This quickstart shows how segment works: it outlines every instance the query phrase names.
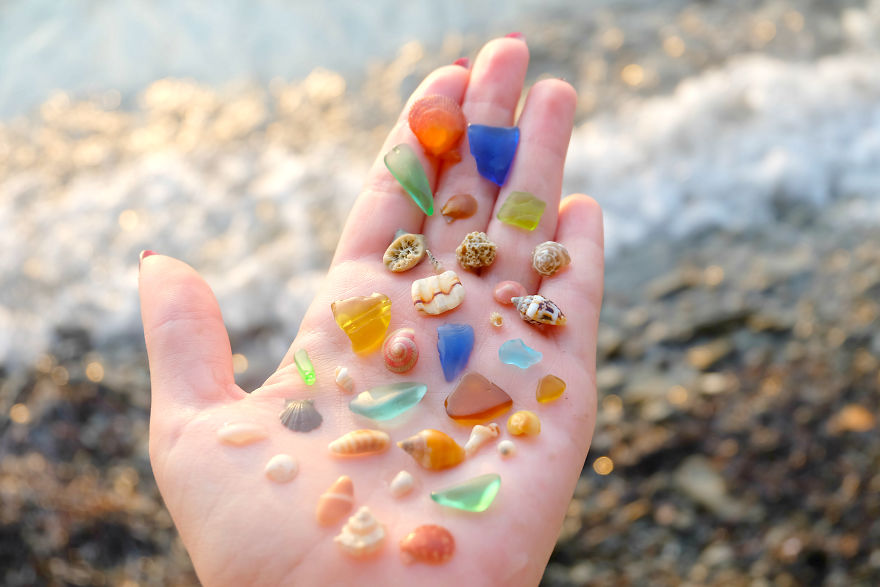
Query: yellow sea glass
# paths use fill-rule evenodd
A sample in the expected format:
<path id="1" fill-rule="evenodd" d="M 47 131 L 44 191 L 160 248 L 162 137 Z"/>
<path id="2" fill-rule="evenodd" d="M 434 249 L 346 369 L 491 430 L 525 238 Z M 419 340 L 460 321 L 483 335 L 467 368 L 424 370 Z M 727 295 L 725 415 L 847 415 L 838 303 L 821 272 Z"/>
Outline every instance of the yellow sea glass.
<path id="1" fill-rule="evenodd" d="M 363 354 L 379 349 L 385 337 L 391 318 L 391 300 L 383 294 L 374 293 L 368 297 L 359 296 L 333 302 L 331 308 L 336 322 L 349 338 L 354 352 Z"/>
<path id="2" fill-rule="evenodd" d="M 540 380 L 536 392 L 536 398 L 539 403 L 547 403 L 555 400 L 561 396 L 567 386 L 562 379 L 551 374 L 548 374 Z"/>

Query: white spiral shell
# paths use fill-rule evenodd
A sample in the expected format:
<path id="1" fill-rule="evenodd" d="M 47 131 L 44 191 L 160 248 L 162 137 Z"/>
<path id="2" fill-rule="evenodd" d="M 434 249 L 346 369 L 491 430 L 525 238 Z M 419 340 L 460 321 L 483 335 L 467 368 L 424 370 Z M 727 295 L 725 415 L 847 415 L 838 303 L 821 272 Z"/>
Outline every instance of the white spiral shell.
<path id="1" fill-rule="evenodd" d="M 532 266 L 538 273 L 544 276 L 551 276 L 568 265 L 571 261 L 570 254 L 564 245 L 554 241 L 546 241 L 536 246 L 532 253 Z"/>

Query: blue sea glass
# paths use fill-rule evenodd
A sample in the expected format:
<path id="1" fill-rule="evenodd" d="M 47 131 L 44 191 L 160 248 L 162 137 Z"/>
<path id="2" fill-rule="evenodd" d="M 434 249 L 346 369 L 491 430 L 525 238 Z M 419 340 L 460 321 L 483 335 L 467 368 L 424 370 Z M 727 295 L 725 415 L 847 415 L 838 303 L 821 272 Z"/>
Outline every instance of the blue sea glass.
<path id="1" fill-rule="evenodd" d="M 465 368 L 474 345 L 474 329 L 468 324 L 445 324 L 437 327 L 438 339 L 437 346 L 443 372 L 447 382 L 453 381 Z"/>
<path id="2" fill-rule="evenodd" d="M 428 386 L 415 382 L 403 382 L 377 386 L 361 393 L 349 403 L 350 411 L 374 420 L 387 420 L 395 417 L 409 410 L 419 403 L 426 393 Z"/>
<path id="3" fill-rule="evenodd" d="M 539 362 L 542 358 L 542 353 L 527 346 L 522 339 L 516 339 L 505 342 L 499 349 L 499 358 L 503 363 L 514 365 L 520 368 L 525 369 Z"/>
<path id="4" fill-rule="evenodd" d="M 469 124 L 468 129 L 468 139 L 471 153 L 475 158 L 478 170 L 481 175 L 500 186 L 504 184 L 509 172 L 519 141 L 520 132 L 518 127 L 498 127 L 475 124 Z"/>

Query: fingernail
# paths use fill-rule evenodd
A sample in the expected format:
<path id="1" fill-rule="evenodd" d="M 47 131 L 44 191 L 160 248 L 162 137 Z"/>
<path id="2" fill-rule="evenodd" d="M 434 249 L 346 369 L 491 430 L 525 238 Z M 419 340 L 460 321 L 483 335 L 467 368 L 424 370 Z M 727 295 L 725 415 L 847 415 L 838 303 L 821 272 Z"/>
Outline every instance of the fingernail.
<path id="1" fill-rule="evenodd" d="M 453 62 L 453 65 L 457 65 L 462 67 L 466 69 L 469 69 L 470 65 L 470 61 L 468 57 L 461 57 Z"/>
<path id="2" fill-rule="evenodd" d="M 139 269 L 144 259 L 149 256 L 158 254 L 154 251 L 150 250 L 142 250 L 139 256 Z"/>
<path id="3" fill-rule="evenodd" d="M 522 41 L 525 42 L 526 40 L 524 34 L 520 32 L 513 32 L 506 35 L 507 38 L 517 39 Z"/>

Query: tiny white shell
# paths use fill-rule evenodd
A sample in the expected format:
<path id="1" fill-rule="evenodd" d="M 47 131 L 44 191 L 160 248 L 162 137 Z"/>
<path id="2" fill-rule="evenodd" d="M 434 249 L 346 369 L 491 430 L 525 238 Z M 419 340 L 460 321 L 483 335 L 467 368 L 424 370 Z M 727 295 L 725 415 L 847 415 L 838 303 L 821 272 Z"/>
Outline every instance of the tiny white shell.
<path id="1" fill-rule="evenodd" d="M 341 533 L 334 538 L 334 542 L 347 554 L 354 557 L 365 557 L 378 551 L 383 545 L 386 533 L 383 525 L 379 523 L 370 511 L 368 507 L 362 506 L 355 515 L 351 517 L 342 529 Z"/>
<path id="2" fill-rule="evenodd" d="M 268 434 L 262 426 L 249 422 L 226 422 L 217 432 L 218 439 L 225 444 L 237 446 L 244 446 L 258 441 L 267 438 Z"/>
<path id="3" fill-rule="evenodd" d="M 284 483 L 290 481 L 297 475 L 298 469 L 298 464 L 290 455 L 284 454 L 278 454 L 270 459 L 265 468 L 265 474 L 269 479 L 278 483 Z"/>
<path id="4" fill-rule="evenodd" d="M 390 483 L 390 491 L 393 497 L 398 498 L 402 497 L 412 491 L 414 484 L 414 478 L 410 473 L 404 470 L 401 470 Z"/>
<path id="5" fill-rule="evenodd" d="M 472 456 L 479 448 L 492 439 L 497 437 L 500 432 L 499 424 L 491 423 L 485 426 L 479 424 L 474 426 L 469 438 L 464 447 L 467 456 Z"/>
<path id="6" fill-rule="evenodd" d="M 337 366 L 335 370 L 335 381 L 338 386 L 345 391 L 351 393 L 354 388 L 354 382 L 348 371 L 347 367 L 341 366 Z"/>
<path id="7" fill-rule="evenodd" d="M 504 440 L 498 443 L 497 448 L 498 452 L 501 456 L 506 458 L 515 455 L 516 451 L 516 445 L 510 440 Z"/>

